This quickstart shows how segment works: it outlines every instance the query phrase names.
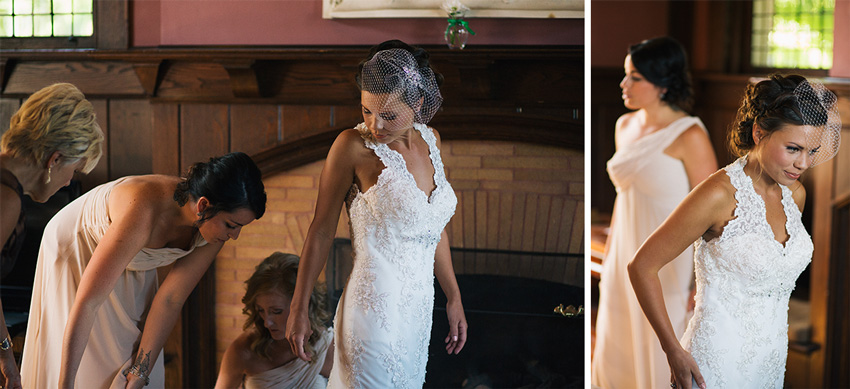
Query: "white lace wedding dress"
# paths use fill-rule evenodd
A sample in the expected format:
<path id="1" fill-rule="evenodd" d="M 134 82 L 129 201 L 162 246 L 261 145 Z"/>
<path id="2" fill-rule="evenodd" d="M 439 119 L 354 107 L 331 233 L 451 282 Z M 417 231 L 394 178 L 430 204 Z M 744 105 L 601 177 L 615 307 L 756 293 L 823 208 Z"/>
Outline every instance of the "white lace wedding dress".
<path id="1" fill-rule="evenodd" d="M 720 237 L 707 242 L 700 238 L 696 244 L 695 264 L 697 289 L 695 313 L 682 339 L 682 343 L 695 359 L 708 388 L 783 388 L 788 341 L 787 330 L 787 314 L 790 296 L 797 278 L 811 260 L 813 244 L 801 221 L 801 214 L 789 188 L 781 186 L 783 207 L 786 219 L 785 227 L 789 237 L 784 245 L 775 240 L 773 231 L 767 222 L 764 200 L 754 190 L 752 181 L 743 171 L 746 162 L 746 155 L 724 168 L 736 190 L 737 207 L 734 214 L 735 218 L 726 225 Z"/>
<path id="2" fill-rule="evenodd" d="M 363 193 L 354 185 L 347 199 L 354 255 L 353 269 L 339 303 L 334 321 L 336 343 L 333 369 L 329 378 L 329 387 L 360 388 L 421 388 L 424 382 L 431 328 L 434 297 L 434 254 L 443 230 L 455 211 L 457 199 L 446 178 L 435 136 L 429 127 L 418 123 L 414 126 L 429 146 L 436 187 L 429 196 L 418 187 L 401 154 L 382 144 L 366 140 L 364 144 L 376 154 L 385 166 L 375 185 Z"/>

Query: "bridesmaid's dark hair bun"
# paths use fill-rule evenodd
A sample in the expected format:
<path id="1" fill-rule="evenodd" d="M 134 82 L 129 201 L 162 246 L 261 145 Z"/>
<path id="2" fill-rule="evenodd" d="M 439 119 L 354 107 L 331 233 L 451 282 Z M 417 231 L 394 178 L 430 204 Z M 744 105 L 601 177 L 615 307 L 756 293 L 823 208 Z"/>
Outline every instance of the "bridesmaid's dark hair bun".
<path id="1" fill-rule="evenodd" d="M 667 90 L 661 99 L 670 105 L 686 112 L 691 109 L 693 102 L 693 93 L 686 52 L 680 43 L 671 37 L 660 37 L 646 40 L 629 47 L 629 54 L 634 65 L 640 74 L 653 84 Z"/>
<path id="2" fill-rule="evenodd" d="M 247 154 L 240 152 L 235 152 L 218 157 L 211 158 L 208 162 L 200 162 L 193 165 L 189 170 L 183 181 L 178 184 L 173 195 L 174 200 L 181 206 L 185 205 L 190 199 L 198 199 L 205 196 L 209 201 L 211 206 L 202 213 L 200 224 L 222 211 L 231 212 L 241 208 L 251 209 L 257 220 L 264 215 L 267 197 L 265 192 L 260 170 Z"/>
<path id="3" fill-rule="evenodd" d="M 767 79 L 754 84 L 749 84 L 737 113 L 736 120 L 730 128 L 728 135 L 729 147 L 732 152 L 738 156 L 743 156 L 755 147 L 755 143 L 752 133 L 754 124 L 758 124 L 760 128 L 770 134 L 787 124 L 804 125 L 798 103 L 798 97 L 794 92 L 798 85 L 807 80 L 802 76 L 773 74 Z"/>

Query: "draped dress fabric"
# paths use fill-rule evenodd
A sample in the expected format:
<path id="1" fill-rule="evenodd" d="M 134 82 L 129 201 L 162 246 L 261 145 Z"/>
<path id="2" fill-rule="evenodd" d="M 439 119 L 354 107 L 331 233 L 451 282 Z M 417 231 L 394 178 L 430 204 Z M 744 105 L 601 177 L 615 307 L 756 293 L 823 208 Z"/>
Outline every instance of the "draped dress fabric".
<path id="1" fill-rule="evenodd" d="M 695 125 L 706 130 L 698 117 L 682 117 L 664 128 L 649 134 L 619 149 L 608 162 L 607 171 L 617 191 L 611 228 L 599 286 L 600 292 L 596 330 L 597 336 L 592 365 L 592 383 L 602 388 L 657 388 L 669 386 L 670 372 L 666 357 L 651 326 L 640 308 L 630 282 L 626 266 L 646 239 L 662 223 L 689 192 L 691 187 L 683 163 L 663 152 L 684 132 Z M 659 271 L 665 303 L 677 337 L 681 336 L 687 324 L 687 307 L 693 271 L 693 249 L 690 247 Z"/>
<path id="2" fill-rule="evenodd" d="M 365 139 L 365 146 L 374 151 L 385 167 L 380 174 L 376 184 L 363 193 L 353 184 L 348 200 L 354 258 L 352 271 L 338 306 L 334 321 L 336 339 L 334 365 L 329 378 L 329 387 L 352 388 L 414 388 L 423 386 L 427 361 L 434 302 L 434 256 L 444 228 L 454 213 L 457 199 L 446 178 L 435 136 L 429 127 L 417 122 L 414 126 L 428 145 L 436 187 L 429 196 L 418 187 L 401 154 L 385 145 Z"/>
<path id="3" fill-rule="evenodd" d="M 315 354 L 311 357 L 313 363 L 297 358 L 285 364 L 258 374 L 245 376 L 245 389 L 301 388 L 306 389 L 323 389 L 327 387 L 328 380 L 320 374 L 329 348 L 333 341 L 333 329 L 328 328 L 314 345 Z"/>
<path id="4" fill-rule="evenodd" d="M 692 354 L 709 388 L 783 388 L 788 347 L 788 317 L 789 299 L 797 278 L 811 261 L 813 243 L 801 221 L 801 213 L 793 198 L 790 188 L 781 185 L 782 205 L 786 219 L 784 226 L 789 236 L 784 245 L 776 240 L 773 231 L 767 221 L 764 199 L 755 192 L 752 181 L 743 170 L 747 162 L 746 155 L 724 168 L 734 188 L 737 205 L 733 218 L 724 228 L 720 236 L 707 242 L 701 238 L 696 242 L 696 308 L 682 340 L 683 347 Z"/>
<path id="5" fill-rule="evenodd" d="M 58 386 L 61 362 L 61 352 L 65 328 L 83 273 L 99 242 L 111 224 L 108 206 L 109 195 L 114 187 L 127 179 L 123 178 L 94 188 L 59 211 L 46 226 L 39 251 L 21 369 L 23 387 L 29 388 L 54 388 Z M 145 318 L 158 286 L 156 268 L 168 265 L 187 255 L 196 247 L 207 244 L 198 233 L 190 250 L 173 248 L 143 249 L 132 260 L 118 279 L 116 284 L 96 313 L 88 343 L 82 357 L 76 379 L 76 388 L 123 388 L 127 381 L 118 372 L 132 364 L 140 340 Z M 151 387 L 164 387 L 163 357 L 161 351 L 150 375 Z"/>

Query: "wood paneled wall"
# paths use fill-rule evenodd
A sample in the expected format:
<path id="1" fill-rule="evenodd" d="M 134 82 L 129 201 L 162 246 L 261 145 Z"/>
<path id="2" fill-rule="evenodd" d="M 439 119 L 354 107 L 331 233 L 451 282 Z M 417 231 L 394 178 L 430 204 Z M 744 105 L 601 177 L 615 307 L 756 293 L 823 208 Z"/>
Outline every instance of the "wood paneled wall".
<path id="1" fill-rule="evenodd" d="M 301 47 L 293 48 L 216 48 L 71 51 L 0 50 L 0 132 L 7 130 L 10 117 L 28 95 L 53 82 L 75 83 L 93 103 L 106 137 L 105 154 L 94 171 L 81 178 L 85 189 L 125 175 L 155 173 L 178 175 L 195 162 L 232 151 L 243 151 L 253 156 L 266 177 L 325 158 L 335 135 L 360 121 L 359 94 L 353 78 L 358 62 L 368 53 L 368 47 Z M 583 48 L 579 46 L 515 47 L 471 47 L 459 52 L 442 47 L 428 47 L 434 68 L 446 77 L 441 89 L 445 102 L 431 124 L 440 131 L 444 141 L 463 140 L 517 141 L 547 145 L 582 152 L 584 145 L 583 110 Z M 212 387 L 217 369 L 215 321 L 215 268 L 210 269 L 187 302 L 181 322 L 174 330 L 165 351 L 169 385 L 183 387 Z M 557 212 L 580 211 L 582 207 L 559 202 L 535 199 L 535 208 Z M 552 250 L 582 249 L 571 240 L 567 246 L 552 240 Z M 488 201 L 473 194 L 476 213 Z M 583 187 L 562 186 L 570 191 L 582 191 Z M 562 228 L 576 228 L 574 223 Z"/>

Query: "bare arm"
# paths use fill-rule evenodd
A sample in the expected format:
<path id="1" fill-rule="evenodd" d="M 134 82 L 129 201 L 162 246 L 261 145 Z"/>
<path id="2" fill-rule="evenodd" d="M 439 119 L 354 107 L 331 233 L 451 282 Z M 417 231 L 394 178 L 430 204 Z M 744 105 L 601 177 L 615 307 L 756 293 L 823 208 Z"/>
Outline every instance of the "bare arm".
<path id="1" fill-rule="evenodd" d="M 113 222 L 101 239 L 82 275 L 75 299 L 69 315 L 69 320 L 65 328 L 61 358 L 60 387 L 69 388 L 74 387 L 75 379 L 81 358 L 88 342 L 96 311 L 114 287 L 119 277 L 132 259 L 148 242 L 153 227 L 154 215 L 150 207 L 146 205 L 143 194 L 120 194 L 117 188 L 113 192 L 113 197 L 122 197 L 121 202 L 124 206 L 113 210 Z"/>
<path id="2" fill-rule="evenodd" d="M 173 267 L 169 272 L 153 299 L 142 334 L 135 362 L 137 364 L 143 364 L 147 361 L 146 372 L 150 372 L 178 318 L 186 300 L 206 271 L 223 245 L 223 243 L 217 243 L 198 247 L 190 254 L 176 261 Z M 145 383 L 130 373 L 128 377 L 131 386 L 141 387 Z"/>
<path id="3" fill-rule="evenodd" d="M 21 201 L 14 190 L 4 185 L 0 185 L 0 210 L 2 210 L 2 214 L 0 214 L 0 245 L 4 245 L 11 235 L 17 224 L 21 209 Z M 19 371 L 14 358 L 13 349 L 9 348 L 8 350 L 0 351 L 0 385 L 4 388 L 16 389 L 21 387 L 21 381 Z M 4 315 L 2 309 L 2 304 L 0 301 L 0 341 L 4 340 L 11 335 L 8 333 Z"/>
<path id="4" fill-rule="evenodd" d="M 321 175 L 314 219 L 309 227 L 300 259 L 296 285 L 292 300 L 286 328 L 286 335 L 291 345 L 293 353 L 301 359 L 309 361 L 311 357 L 304 350 L 304 345 L 311 333 L 308 317 L 309 301 L 315 282 L 326 263 L 332 241 L 335 235 L 340 213 L 345 197 L 354 179 L 354 155 L 351 144 L 360 137 L 354 130 L 348 130 L 339 135 L 332 146 Z"/>
<path id="5" fill-rule="evenodd" d="M 467 339 L 468 324 L 465 318 L 460 292 L 457 283 L 452 263 L 449 243 L 447 234 L 444 229 L 441 234 L 441 239 L 437 246 L 435 256 L 435 275 L 447 298 L 447 305 L 446 309 L 449 322 L 449 333 L 444 341 L 447 344 L 446 349 L 449 354 L 458 354 L 464 346 Z"/>
<path id="6" fill-rule="evenodd" d="M 690 184 L 690 189 L 694 188 L 718 169 L 716 157 L 710 140 L 707 134 L 699 125 L 694 125 L 683 132 L 664 152 L 669 155 L 682 161 Z"/>
<path id="7" fill-rule="evenodd" d="M 234 340 L 224 353 L 218 377 L 216 382 L 215 389 L 222 389 L 237 388 L 242 384 L 244 374 L 250 360 L 250 350 L 246 349 L 247 341 L 245 338 L 246 334 L 244 333 Z"/>
<path id="8" fill-rule="evenodd" d="M 331 340 L 331 342 L 328 347 L 325 358 L 323 366 L 320 372 L 321 375 L 328 378 L 332 369 L 334 357 L 335 347 L 335 340 Z"/>
<path id="9" fill-rule="evenodd" d="M 711 230 L 721 228 L 730 219 L 735 205 L 733 197 L 719 175 L 724 173 L 720 172 L 701 184 L 691 192 L 656 231 L 644 242 L 628 266 L 629 276 L 639 303 L 655 332 L 668 359 L 676 382 L 680 388 L 690 388 L 692 376 L 702 388 L 704 381 L 692 357 L 681 346 L 676 336 L 667 313 L 658 272 L 662 267 L 674 259 L 696 240 Z"/>

